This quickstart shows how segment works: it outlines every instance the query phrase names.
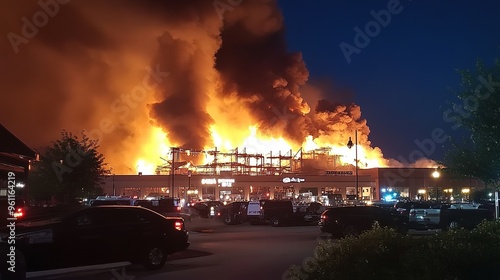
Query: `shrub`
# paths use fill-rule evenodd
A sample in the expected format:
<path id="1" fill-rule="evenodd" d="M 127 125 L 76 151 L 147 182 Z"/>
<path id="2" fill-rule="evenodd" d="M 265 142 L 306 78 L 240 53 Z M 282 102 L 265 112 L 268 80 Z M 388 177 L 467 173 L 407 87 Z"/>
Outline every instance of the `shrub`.
<path id="1" fill-rule="evenodd" d="M 377 227 L 356 237 L 349 237 L 338 240 L 326 240 L 319 243 L 315 250 L 314 256 L 306 259 L 301 266 L 292 265 L 283 278 L 298 280 L 312 279 L 316 280 L 353 279 L 381 279 L 388 280 L 395 279 L 422 280 L 426 279 L 431 280 L 435 279 L 444 280 L 477 279 L 480 275 L 480 279 L 500 279 L 500 222 L 488 222 L 484 221 L 475 229 L 470 231 L 459 229 L 428 236 L 405 236 L 397 233 L 392 229 Z"/>

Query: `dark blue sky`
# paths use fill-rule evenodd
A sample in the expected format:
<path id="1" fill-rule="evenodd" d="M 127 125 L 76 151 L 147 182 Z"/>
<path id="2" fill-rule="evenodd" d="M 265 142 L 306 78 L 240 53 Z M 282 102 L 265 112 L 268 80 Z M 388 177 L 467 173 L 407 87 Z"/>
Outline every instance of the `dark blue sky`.
<path id="1" fill-rule="evenodd" d="M 456 70 L 473 68 L 477 59 L 481 58 L 489 65 L 496 58 L 500 58 L 500 0 L 470 1 L 444 1 L 402 0 L 395 10 L 400 12 L 391 16 L 390 22 L 377 33 L 375 29 L 369 43 L 357 53 L 351 54 L 349 64 L 339 46 L 343 42 L 355 47 L 355 27 L 365 30 L 366 25 L 375 18 L 369 12 L 389 9 L 387 5 L 399 2 L 394 0 L 352 1 L 346 0 L 326 1 L 280 0 L 279 5 L 284 13 L 289 51 L 301 51 L 310 73 L 310 80 L 329 79 L 334 83 L 333 98 L 340 93 L 351 92 L 353 101 L 361 106 L 362 117 L 366 119 L 371 130 L 370 139 L 373 145 L 381 148 L 386 158 L 403 158 L 409 161 L 411 152 L 419 148 L 413 141 L 430 138 L 433 130 L 439 127 L 456 139 L 465 132 L 453 129 L 451 124 L 443 121 L 443 112 L 451 107 L 447 101 L 457 101 L 455 93 L 460 87 L 460 77 Z M 436 150 L 428 158 L 441 160 L 445 149 L 438 144 Z"/>

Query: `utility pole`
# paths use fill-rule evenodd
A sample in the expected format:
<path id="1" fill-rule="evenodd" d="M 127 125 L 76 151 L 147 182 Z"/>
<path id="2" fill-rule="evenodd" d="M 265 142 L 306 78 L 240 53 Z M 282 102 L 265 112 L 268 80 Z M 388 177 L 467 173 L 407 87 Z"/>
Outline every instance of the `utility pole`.
<path id="1" fill-rule="evenodd" d="M 169 192 L 169 197 L 176 197 L 174 196 L 175 182 L 175 152 L 179 149 L 176 147 L 172 147 L 171 150 L 172 154 L 171 167 L 170 176 L 171 182 Z"/>

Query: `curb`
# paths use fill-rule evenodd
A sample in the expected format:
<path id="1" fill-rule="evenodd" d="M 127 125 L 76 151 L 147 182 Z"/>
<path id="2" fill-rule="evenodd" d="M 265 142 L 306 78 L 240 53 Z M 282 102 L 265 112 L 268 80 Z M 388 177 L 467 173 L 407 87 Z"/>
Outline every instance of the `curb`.
<path id="1" fill-rule="evenodd" d="M 116 262 L 114 263 L 102 264 L 96 265 L 84 266 L 64 268 L 58 269 L 48 270 L 29 272 L 26 273 L 26 278 L 34 278 L 50 276 L 69 274 L 84 272 L 88 272 L 113 269 L 125 267 L 132 264 L 129 262 Z"/>

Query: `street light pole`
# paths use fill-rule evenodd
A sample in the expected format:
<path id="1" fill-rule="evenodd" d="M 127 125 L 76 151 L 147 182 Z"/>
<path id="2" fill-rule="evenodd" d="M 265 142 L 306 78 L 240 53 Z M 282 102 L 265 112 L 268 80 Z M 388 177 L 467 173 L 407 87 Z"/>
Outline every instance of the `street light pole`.
<path id="1" fill-rule="evenodd" d="M 186 192 L 188 200 L 189 198 L 190 200 L 190 195 L 191 195 L 190 193 L 191 189 L 190 191 L 191 185 L 191 179 L 192 171 L 190 170 L 189 169 L 187 173 L 188 179 L 188 191 Z"/>
<path id="2" fill-rule="evenodd" d="M 359 196 L 358 179 L 358 151 L 357 147 L 358 145 L 357 134 L 357 130 L 355 130 L 355 180 L 356 196 L 356 200 L 359 200 Z M 350 150 L 354 144 L 353 143 L 351 138 L 350 136 L 347 145 L 347 146 Z"/>
<path id="3" fill-rule="evenodd" d="M 173 147 L 171 148 L 172 156 L 171 167 L 170 176 L 170 180 L 171 180 L 169 192 L 169 197 L 174 197 L 175 183 L 175 152 L 179 149 L 175 147 Z"/>

